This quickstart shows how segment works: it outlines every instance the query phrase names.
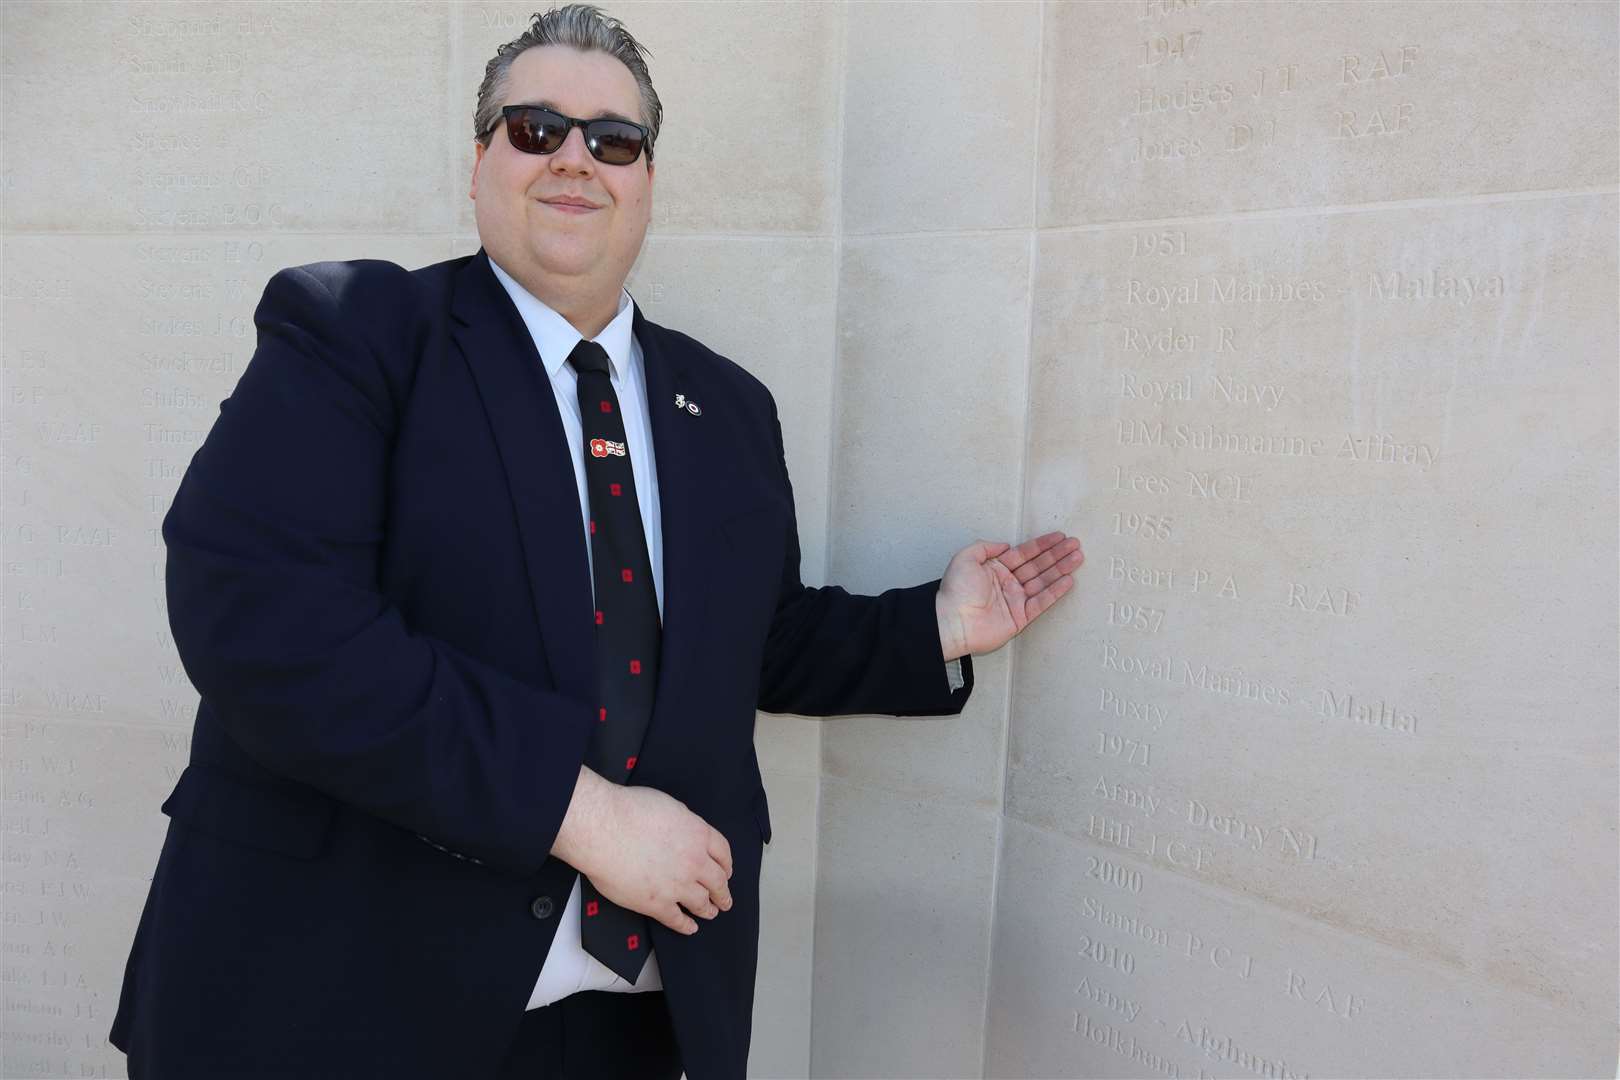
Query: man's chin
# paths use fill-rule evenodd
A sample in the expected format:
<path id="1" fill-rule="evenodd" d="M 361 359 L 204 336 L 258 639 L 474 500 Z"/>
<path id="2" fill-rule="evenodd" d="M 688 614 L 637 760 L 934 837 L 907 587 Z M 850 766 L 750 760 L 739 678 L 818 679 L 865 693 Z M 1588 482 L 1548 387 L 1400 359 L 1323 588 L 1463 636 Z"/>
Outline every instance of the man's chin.
<path id="1" fill-rule="evenodd" d="M 576 250 L 558 252 L 553 246 L 534 250 L 532 255 L 535 265 L 545 273 L 563 277 L 581 277 L 589 275 L 599 268 L 599 259 Z"/>

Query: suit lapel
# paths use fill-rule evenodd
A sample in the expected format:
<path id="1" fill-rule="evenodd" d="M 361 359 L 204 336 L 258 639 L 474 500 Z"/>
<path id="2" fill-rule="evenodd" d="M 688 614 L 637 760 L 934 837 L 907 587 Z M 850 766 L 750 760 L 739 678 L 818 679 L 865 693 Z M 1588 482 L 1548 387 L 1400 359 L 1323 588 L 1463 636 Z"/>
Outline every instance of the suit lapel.
<path id="1" fill-rule="evenodd" d="M 531 336 L 481 250 L 458 272 L 451 304 L 452 334 L 476 382 L 502 460 L 523 548 L 528 589 L 537 615 L 552 682 L 560 692 L 590 702 L 598 696 L 594 670 L 593 607 L 576 482 L 555 397 Z"/>
<path id="2" fill-rule="evenodd" d="M 528 330 L 480 250 L 457 274 L 451 303 L 452 335 L 476 382 L 502 460 L 524 553 L 528 589 L 537 615 L 551 678 L 558 691 L 588 702 L 598 697 L 591 588 L 577 485 L 554 393 Z M 702 620 L 702 543 L 714 521 L 702 477 L 714 475 L 710 459 L 718 444 L 704 435 L 713 422 L 707 414 L 695 416 L 673 405 L 677 392 L 704 402 L 706 388 L 696 381 L 681 351 L 636 306 L 632 332 L 641 346 L 659 494 L 663 566 L 664 611 L 659 679 L 650 731 L 673 699 L 674 682 L 690 669 Z"/>

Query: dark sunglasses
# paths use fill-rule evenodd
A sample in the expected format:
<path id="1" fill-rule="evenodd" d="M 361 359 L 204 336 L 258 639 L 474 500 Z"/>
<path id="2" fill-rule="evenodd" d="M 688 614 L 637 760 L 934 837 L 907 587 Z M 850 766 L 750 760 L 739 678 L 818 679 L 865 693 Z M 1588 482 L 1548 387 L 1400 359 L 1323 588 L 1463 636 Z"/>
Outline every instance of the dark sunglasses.
<path id="1" fill-rule="evenodd" d="M 607 164 L 627 165 L 637 161 L 650 133 L 647 127 L 627 121 L 603 118 L 588 120 L 567 117 L 553 110 L 537 106 L 507 105 L 501 109 L 507 125 L 508 140 L 515 149 L 527 153 L 544 155 L 554 153 L 563 145 L 571 129 L 576 126 L 583 129 L 586 146 L 595 159 Z"/>

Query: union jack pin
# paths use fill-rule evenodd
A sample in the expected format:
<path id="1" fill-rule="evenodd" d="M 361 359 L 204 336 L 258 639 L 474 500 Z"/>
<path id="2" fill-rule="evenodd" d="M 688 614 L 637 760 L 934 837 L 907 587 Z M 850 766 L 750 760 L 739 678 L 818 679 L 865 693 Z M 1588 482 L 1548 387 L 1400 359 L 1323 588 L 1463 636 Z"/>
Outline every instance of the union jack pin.
<path id="1" fill-rule="evenodd" d="M 625 443 L 607 440 L 603 438 L 591 438 L 589 445 L 592 456 L 598 458 L 606 457 L 610 455 L 626 456 Z"/>
<path id="2" fill-rule="evenodd" d="M 695 401 L 689 401 L 683 393 L 676 393 L 675 402 L 678 408 L 683 408 L 691 414 L 695 416 L 701 414 L 701 409 Z"/>

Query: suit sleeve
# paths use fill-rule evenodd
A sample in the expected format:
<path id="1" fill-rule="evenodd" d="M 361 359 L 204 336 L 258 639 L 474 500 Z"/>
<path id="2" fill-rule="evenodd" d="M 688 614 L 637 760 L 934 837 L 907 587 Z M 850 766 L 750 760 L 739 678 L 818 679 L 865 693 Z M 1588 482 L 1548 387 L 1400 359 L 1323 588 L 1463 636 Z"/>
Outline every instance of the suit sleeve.
<path id="1" fill-rule="evenodd" d="M 348 331 L 332 295 L 315 274 L 295 266 L 272 276 L 255 314 L 257 349 L 183 477 L 162 527 L 170 626 L 185 673 L 234 741 L 266 768 L 374 815 L 512 872 L 531 875 L 548 857 L 575 786 L 591 728 L 591 706 L 522 681 L 411 627 L 378 588 L 378 553 L 385 537 L 388 464 L 394 431 L 402 357 L 381 357 L 363 337 Z"/>
<path id="2" fill-rule="evenodd" d="M 955 688 L 941 650 L 935 600 L 941 579 L 888 590 L 876 596 L 851 594 L 840 586 L 806 587 L 800 579 L 800 546 L 780 422 L 772 399 L 771 414 L 780 473 L 789 509 L 786 552 L 777 603 L 765 648 L 761 676 L 759 709 L 816 716 L 883 714 L 900 716 L 955 715 L 962 711 L 975 683 L 971 655 L 960 657 L 962 684 Z"/>

